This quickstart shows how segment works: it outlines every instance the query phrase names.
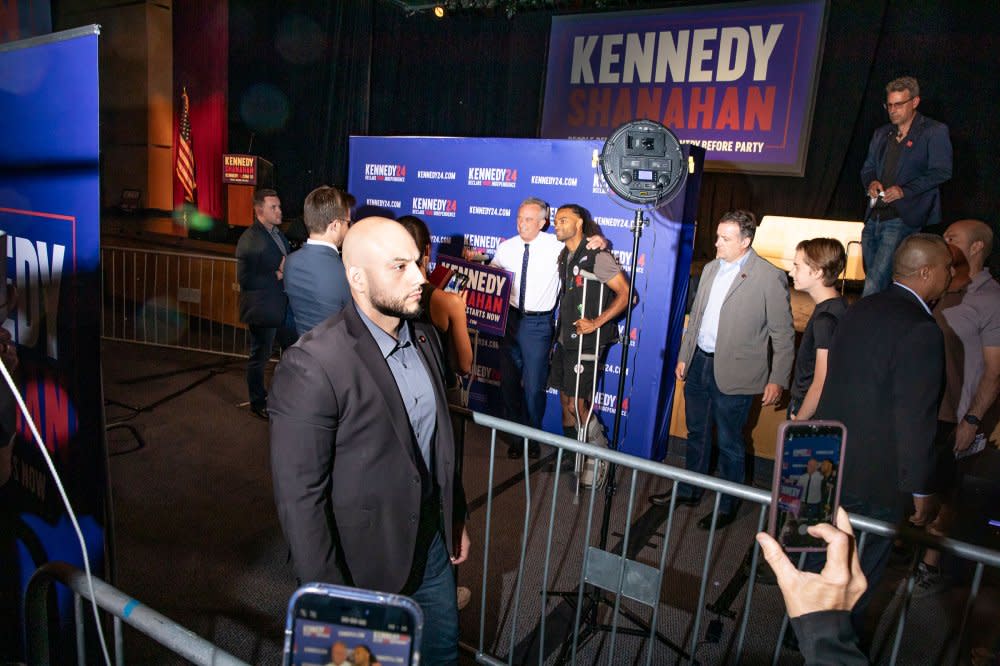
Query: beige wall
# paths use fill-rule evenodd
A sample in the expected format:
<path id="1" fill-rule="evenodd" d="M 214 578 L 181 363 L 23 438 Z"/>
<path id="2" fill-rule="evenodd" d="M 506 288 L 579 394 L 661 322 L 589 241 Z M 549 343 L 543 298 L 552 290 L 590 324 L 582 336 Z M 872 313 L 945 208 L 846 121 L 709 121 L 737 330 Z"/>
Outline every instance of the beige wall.
<path id="1" fill-rule="evenodd" d="M 59 30 L 95 23 L 101 25 L 99 58 L 102 156 L 101 208 L 117 206 L 123 189 L 139 189 L 142 193 L 140 207 L 171 211 L 173 205 L 172 152 L 173 136 L 172 21 L 171 0 L 123 2 L 111 0 L 63 0 L 55 5 L 54 28 Z"/>

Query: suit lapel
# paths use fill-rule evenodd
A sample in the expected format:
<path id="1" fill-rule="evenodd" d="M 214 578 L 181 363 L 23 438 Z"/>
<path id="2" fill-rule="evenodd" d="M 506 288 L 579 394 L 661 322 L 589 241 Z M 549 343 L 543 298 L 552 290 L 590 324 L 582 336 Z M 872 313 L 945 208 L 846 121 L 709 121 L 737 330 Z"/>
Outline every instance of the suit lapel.
<path id="1" fill-rule="evenodd" d="M 365 361 L 362 365 L 374 382 L 385 405 L 391 423 L 399 443 L 410 459 L 416 464 L 412 430 L 409 424 L 409 419 L 394 377 L 378 346 L 367 327 L 358 314 L 355 305 L 352 303 L 345 307 L 345 320 L 354 343 L 354 352 Z"/>
<path id="2" fill-rule="evenodd" d="M 431 330 L 423 330 L 423 325 L 414 325 L 413 335 L 415 345 L 431 380 L 435 395 L 435 411 L 437 420 L 435 442 L 435 454 L 434 459 L 436 468 L 443 469 L 442 464 L 450 460 L 453 456 L 450 450 L 445 450 L 439 444 L 441 440 L 442 427 L 448 423 L 449 416 L 446 396 L 444 392 L 444 386 L 441 380 L 443 368 L 435 350 L 431 338 L 435 333 Z"/>
<path id="3" fill-rule="evenodd" d="M 747 281 L 755 261 L 756 256 L 753 250 L 749 248 L 748 255 L 749 255 L 741 268 L 739 273 L 735 276 L 723 302 L 728 301 L 731 296 Z"/>
<path id="4" fill-rule="evenodd" d="M 913 153 L 913 146 L 918 141 L 923 129 L 923 115 L 917 114 L 914 119 L 907 136 L 901 141 L 899 161 L 895 177 L 898 182 L 904 175 L 904 169 L 906 169 L 910 158 Z M 890 137 L 890 140 L 896 140 Z"/>

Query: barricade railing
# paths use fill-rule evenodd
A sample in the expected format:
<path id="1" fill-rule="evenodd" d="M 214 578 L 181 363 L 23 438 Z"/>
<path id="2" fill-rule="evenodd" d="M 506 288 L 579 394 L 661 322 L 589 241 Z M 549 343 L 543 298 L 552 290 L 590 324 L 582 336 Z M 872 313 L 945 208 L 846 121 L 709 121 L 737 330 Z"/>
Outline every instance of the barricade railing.
<path id="1" fill-rule="evenodd" d="M 53 582 L 61 583 L 72 591 L 74 603 L 75 645 L 78 665 L 86 664 L 88 657 L 86 638 L 87 617 L 93 618 L 84 602 L 96 601 L 99 608 L 113 616 L 113 658 L 118 666 L 125 664 L 122 626 L 123 622 L 190 662 L 200 666 L 247 666 L 247 664 L 114 587 L 97 578 L 93 579 L 94 598 L 90 593 L 90 589 L 84 572 L 64 562 L 49 562 L 38 568 L 29 582 L 25 596 L 25 614 L 28 638 L 28 663 L 34 666 L 49 666 L 51 651 L 49 631 L 50 619 L 48 614 L 50 589 Z"/>
<path id="2" fill-rule="evenodd" d="M 101 248 L 103 309 L 102 336 L 109 339 L 243 357 L 247 356 L 249 348 L 248 331 L 239 320 L 239 291 L 235 258 L 128 247 L 106 246 Z"/>
<path id="3" fill-rule="evenodd" d="M 668 554 L 680 535 L 673 535 L 676 494 L 671 495 L 658 565 L 654 567 L 630 556 L 630 538 L 640 473 L 689 484 L 716 493 L 699 582 L 697 603 L 684 645 L 670 644 L 680 662 L 697 663 L 711 565 L 722 493 L 759 506 L 756 531 L 765 530 L 770 492 L 580 442 L 479 413 L 472 413 L 473 422 L 491 431 L 484 535 L 477 662 L 487 664 L 552 663 L 554 650 L 546 645 L 546 618 L 553 595 L 566 600 L 569 595 L 547 590 L 557 573 L 565 580 L 565 567 L 580 566 L 580 573 L 574 577 L 575 615 L 570 625 L 563 620 L 564 637 L 554 663 L 597 663 L 595 654 L 588 661 L 579 655 L 598 619 L 592 605 L 585 606 L 597 589 L 612 595 L 605 603 L 614 610 L 608 626 L 605 622 L 598 628 L 610 635 L 601 648 L 608 664 L 652 663 L 656 641 L 669 643 L 658 625 L 664 603 L 661 597 Z M 570 494 L 559 482 L 565 454 L 597 458 L 619 466 L 619 497 L 626 501 L 624 508 L 616 507 L 616 515 L 622 519 L 615 531 L 624 535 L 615 553 L 597 547 L 594 530 L 598 487 L 591 485 L 582 535 L 566 527 L 580 516 L 571 516 L 568 505 L 559 503 L 559 493 Z M 948 538 L 937 538 L 915 530 L 904 530 L 901 535 L 923 545 L 929 545 L 976 565 L 958 631 L 951 635 L 953 661 L 957 663 L 970 615 L 978 594 L 986 565 L 1000 570 L 1000 552 Z M 497 435 L 501 433 L 523 440 L 524 515 L 506 509 L 495 513 Z M 491 540 L 507 524 L 520 527 L 519 557 L 507 605 L 503 599 L 487 598 L 491 588 Z M 739 632 L 726 660 L 738 664 L 743 660 L 760 552 L 751 537 L 752 557 L 744 603 L 738 614 Z M 550 493 L 533 492 L 532 485 L 545 483 L 541 477 L 532 477 L 527 454 L 528 439 L 556 447 Z M 900 534 L 899 526 L 854 514 L 850 516 L 861 552 L 869 535 L 892 537 Z M 539 615 L 528 620 L 535 637 L 526 641 L 524 619 L 520 616 L 530 584 L 540 584 L 541 600 Z M 894 640 L 890 663 L 896 664 L 914 582 L 910 578 L 894 629 Z M 641 635 L 645 637 L 644 653 L 616 654 L 618 635 Z M 526 561 L 529 541 L 538 548 L 538 522 L 546 519 L 543 557 Z M 779 663 L 788 616 L 783 617 L 771 663 Z M 622 606 L 627 599 L 642 605 L 650 613 L 648 621 Z M 492 645 L 487 645 L 487 617 L 506 625 L 493 628 Z M 619 626 L 619 615 L 643 630 Z M 515 655 L 515 641 L 531 648 Z M 778 622 L 780 613 L 774 611 L 768 619 Z M 648 544 L 631 544 L 634 553 Z M 549 495 L 551 504 L 542 504 Z"/>

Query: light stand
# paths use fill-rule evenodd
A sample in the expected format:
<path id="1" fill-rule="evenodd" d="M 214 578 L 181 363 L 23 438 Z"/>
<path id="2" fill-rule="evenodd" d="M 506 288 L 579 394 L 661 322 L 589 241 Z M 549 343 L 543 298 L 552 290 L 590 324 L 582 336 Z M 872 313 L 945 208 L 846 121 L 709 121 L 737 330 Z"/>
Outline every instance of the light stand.
<path id="1" fill-rule="evenodd" d="M 625 317 L 625 338 L 621 341 L 622 351 L 612 433 L 608 446 L 613 450 L 618 450 L 623 407 L 623 401 L 631 339 L 631 326 L 640 238 L 643 226 L 648 223 L 643 214 L 643 206 L 655 207 L 671 201 L 680 191 L 686 179 L 686 168 L 679 141 L 669 129 L 655 121 L 632 121 L 618 128 L 606 142 L 600 158 L 601 168 L 609 187 L 622 199 L 637 205 L 631 230 L 633 238 L 629 275 L 628 305 Z M 598 587 L 592 585 L 584 598 L 579 633 L 564 640 L 556 663 L 565 663 L 574 639 L 580 646 L 599 632 L 612 632 L 612 626 L 601 622 L 599 617 L 602 605 L 614 610 L 616 604 Z M 609 463 L 598 546 L 602 550 L 606 550 L 613 500 L 617 487 L 616 478 L 617 464 Z M 651 627 L 640 616 L 619 605 L 618 611 L 635 626 L 616 629 L 623 635 L 649 637 Z M 654 634 L 659 641 L 682 658 L 689 659 L 689 654 L 658 631 Z M 578 591 L 552 593 L 575 606 Z M 630 543 L 624 549 L 628 557 Z"/>

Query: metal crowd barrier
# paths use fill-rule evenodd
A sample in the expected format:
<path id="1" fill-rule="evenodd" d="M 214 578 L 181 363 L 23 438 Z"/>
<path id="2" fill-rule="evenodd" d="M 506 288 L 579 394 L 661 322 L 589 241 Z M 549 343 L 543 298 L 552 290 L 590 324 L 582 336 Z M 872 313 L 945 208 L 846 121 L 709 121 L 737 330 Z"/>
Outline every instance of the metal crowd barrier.
<path id="1" fill-rule="evenodd" d="M 541 609 L 535 629 L 538 664 L 552 662 L 552 651 L 546 652 L 545 622 L 551 596 L 567 597 L 547 590 L 555 569 L 561 571 L 572 548 L 582 548 L 579 576 L 575 578 L 575 615 L 555 663 L 578 663 L 581 624 L 597 620 L 592 610 L 580 612 L 596 589 L 611 594 L 605 604 L 614 609 L 610 624 L 599 627 L 610 634 L 603 648 L 608 664 L 633 663 L 651 665 L 656 640 L 666 640 L 658 628 L 665 568 L 672 541 L 683 537 L 672 533 L 677 498 L 672 494 L 657 568 L 628 557 L 629 531 L 632 527 L 640 472 L 716 492 L 693 621 L 689 627 L 690 643 L 672 646 L 679 662 L 697 663 L 721 493 L 759 505 L 757 532 L 765 529 L 770 492 L 646 460 L 541 431 L 479 413 L 472 413 L 474 423 L 491 430 L 489 468 L 483 552 L 479 634 L 475 660 L 484 664 L 534 663 L 535 658 L 514 654 L 519 627 L 526 621 L 519 616 L 531 583 L 541 582 Z M 572 520 L 567 505 L 558 502 L 563 455 L 581 454 L 618 465 L 625 500 L 624 521 L 616 526 L 623 535 L 619 552 L 607 552 L 594 544 L 596 485 L 590 488 L 583 538 L 567 539 L 563 533 L 565 523 Z M 530 475 L 528 456 L 524 455 L 524 515 L 512 515 L 511 511 L 494 512 L 496 443 L 499 432 L 522 439 L 526 447 L 529 438 L 556 448 L 550 504 L 545 507 L 546 496 L 532 495 L 532 482 L 541 483 L 541 479 Z M 985 566 L 1000 569 L 1000 553 L 968 543 L 907 531 L 904 536 L 976 564 L 953 655 L 957 664 L 970 614 L 979 592 Z M 510 606 L 503 608 L 503 599 L 487 598 L 492 571 L 490 541 L 504 525 L 521 523 L 520 548 Z M 738 638 L 728 661 L 738 664 L 743 661 L 760 550 L 751 540 L 753 554 L 744 606 L 736 612 L 739 621 Z M 857 515 L 850 516 L 861 551 L 869 534 L 891 537 L 899 532 L 896 525 Z M 636 628 L 619 626 L 619 615 L 638 625 L 646 623 L 644 655 L 615 653 L 619 635 L 640 635 Z M 913 585 L 911 577 L 897 622 L 890 664 L 897 662 Z M 528 541 L 538 536 L 546 512 L 548 516 L 545 535 L 543 561 L 526 561 Z M 491 618 L 506 616 L 508 628 L 493 638 L 492 651 L 508 655 L 491 654 L 485 637 L 488 604 Z M 788 616 L 783 617 L 771 663 L 778 664 Z M 648 621 L 623 607 L 625 600 L 641 603 L 650 613 Z M 584 640 L 594 632 L 584 626 Z M 555 530 L 561 532 L 559 539 L 552 539 Z"/>
<path id="2" fill-rule="evenodd" d="M 247 664 L 99 579 L 95 578 L 93 584 L 97 605 L 113 616 L 114 661 L 119 666 L 124 664 L 122 621 L 197 666 L 247 666 Z M 62 562 L 50 562 L 39 568 L 29 582 L 25 597 L 25 613 L 28 636 L 28 663 L 34 666 L 48 666 L 51 660 L 49 636 L 49 592 L 53 581 L 58 582 L 68 587 L 74 595 L 74 613 L 77 662 L 82 666 L 87 663 L 86 628 L 86 617 L 94 618 L 88 604 L 92 599 L 84 571 Z"/>
<path id="3" fill-rule="evenodd" d="M 242 357 L 247 357 L 249 349 L 248 331 L 239 320 L 239 293 L 235 258 L 114 246 L 106 246 L 101 248 L 103 299 L 102 337 L 110 339 Z"/>

